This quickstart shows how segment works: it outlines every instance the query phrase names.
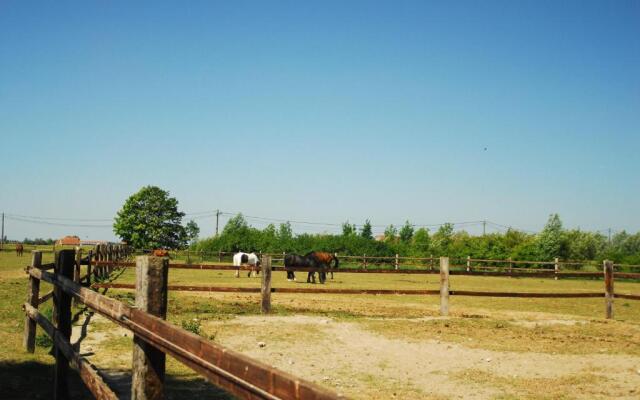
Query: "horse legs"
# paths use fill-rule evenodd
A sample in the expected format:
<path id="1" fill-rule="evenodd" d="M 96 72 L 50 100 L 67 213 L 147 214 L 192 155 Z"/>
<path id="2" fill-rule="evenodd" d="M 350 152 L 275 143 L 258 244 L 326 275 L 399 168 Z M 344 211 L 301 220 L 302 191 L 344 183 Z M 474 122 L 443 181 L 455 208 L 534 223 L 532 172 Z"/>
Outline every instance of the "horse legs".
<path id="1" fill-rule="evenodd" d="M 235 277 L 238 278 L 239 278 L 239 274 L 240 268 L 239 265 L 236 270 Z"/>

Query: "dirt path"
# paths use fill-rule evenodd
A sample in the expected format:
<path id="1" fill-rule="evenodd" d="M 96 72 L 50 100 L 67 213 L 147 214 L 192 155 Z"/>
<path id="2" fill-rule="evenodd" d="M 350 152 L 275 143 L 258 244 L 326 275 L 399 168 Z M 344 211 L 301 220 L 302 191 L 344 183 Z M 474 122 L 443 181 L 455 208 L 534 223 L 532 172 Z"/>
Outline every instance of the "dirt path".
<path id="1" fill-rule="evenodd" d="M 224 322 L 210 322 L 204 327 L 207 332 L 215 335 L 218 342 L 287 371 L 328 386 L 354 398 L 445 398 L 488 399 L 507 396 L 538 398 L 560 397 L 581 399 L 604 398 L 637 399 L 640 395 L 640 357 L 601 354 L 587 355 L 560 355 L 529 352 L 502 352 L 470 348 L 463 345 L 434 340 L 421 341 L 417 343 L 387 338 L 367 330 L 357 323 L 339 322 L 326 318 L 305 316 L 269 317 L 240 317 Z M 540 323 L 576 324 L 576 321 L 553 320 Z M 258 342 L 264 342 L 264 347 L 259 347 Z"/>

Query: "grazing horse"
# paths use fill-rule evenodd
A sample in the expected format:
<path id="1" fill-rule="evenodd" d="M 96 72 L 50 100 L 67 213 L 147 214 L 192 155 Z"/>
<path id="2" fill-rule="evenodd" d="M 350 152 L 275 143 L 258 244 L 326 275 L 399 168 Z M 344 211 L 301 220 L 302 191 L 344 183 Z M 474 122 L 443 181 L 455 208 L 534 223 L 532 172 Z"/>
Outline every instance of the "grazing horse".
<path id="1" fill-rule="evenodd" d="M 325 265 L 329 268 L 331 275 L 331 279 L 333 279 L 333 269 L 339 267 L 339 262 L 337 256 L 328 252 L 313 251 L 315 252 L 308 253 L 307 256 L 310 256 L 316 259 L 320 263 Z M 335 262 L 333 266 L 331 266 L 331 261 Z"/>
<path id="2" fill-rule="evenodd" d="M 255 253 L 247 253 L 239 252 L 233 255 L 233 266 L 238 267 L 236 270 L 236 277 L 239 277 L 239 272 L 240 268 L 243 264 L 247 264 L 251 266 L 251 268 L 248 273 L 249 278 L 253 272 L 256 277 L 259 273 L 259 267 L 261 263 L 258 257 Z"/>
<path id="3" fill-rule="evenodd" d="M 285 255 L 284 264 L 285 262 L 285 267 L 292 267 L 315 268 L 320 269 L 319 274 L 319 279 L 320 283 L 324 284 L 326 280 L 326 274 L 325 269 L 332 269 L 330 265 L 331 261 L 334 261 L 334 268 L 337 268 L 338 264 L 337 257 L 329 253 L 319 252 L 311 252 L 303 256 L 292 254 Z M 308 271 L 307 282 L 315 283 L 315 271 Z M 295 276 L 293 271 L 287 271 L 287 276 L 288 280 L 295 280 Z"/>
<path id="4" fill-rule="evenodd" d="M 286 254 L 284 258 L 284 262 L 285 268 L 290 267 L 308 267 L 308 261 L 305 257 L 295 254 Z M 294 281 L 296 280 L 294 271 L 287 271 L 287 281 Z"/>
<path id="5" fill-rule="evenodd" d="M 20 256 L 20 258 L 23 254 L 24 248 L 23 244 L 19 243 L 17 243 L 16 246 L 16 256 Z"/>

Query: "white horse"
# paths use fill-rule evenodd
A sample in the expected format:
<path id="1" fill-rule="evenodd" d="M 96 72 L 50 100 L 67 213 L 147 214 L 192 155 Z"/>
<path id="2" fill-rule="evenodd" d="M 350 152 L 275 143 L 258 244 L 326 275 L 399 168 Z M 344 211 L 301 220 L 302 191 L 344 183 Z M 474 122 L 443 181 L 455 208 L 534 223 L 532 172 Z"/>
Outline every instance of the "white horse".
<path id="1" fill-rule="evenodd" d="M 253 272 L 255 277 L 259 272 L 260 261 L 258 257 L 255 253 L 247 253 L 239 252 L 233 255 L 233 266 L 238 267 L 236 270 L 236 277 L 239 277 L 239 272 L 240 268 L 243 264 L 247 264 L 251 266 L 251 269 L 248 274 L 249 278 Z"/>

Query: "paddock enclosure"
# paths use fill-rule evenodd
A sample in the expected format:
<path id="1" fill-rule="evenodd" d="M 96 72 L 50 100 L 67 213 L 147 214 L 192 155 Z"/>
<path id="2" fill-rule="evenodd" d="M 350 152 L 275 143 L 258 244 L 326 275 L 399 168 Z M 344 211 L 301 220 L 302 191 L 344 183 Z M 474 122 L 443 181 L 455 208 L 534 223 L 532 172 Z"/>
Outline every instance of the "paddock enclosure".
<path id="1" fill-rule="evenodd" d="M 131 390 L 135 351 L 146 357 L 149 347 L 167 354 L 165 387 L 171 398 L 273 398 L 313 398 L 309 393 L 300 397 L 301 386 L 315 392 L 316 398 L 478 398 L 637 398 L 640 385 L 640 287 L 635 270 L 609 262 L 582 271 L 557 262 L 536 264 L 534 268 L 524 268 L 509 260 L 459 260 L 432 257 L 416 261 L 397 257 L 381 260 L 359 258 L 351 263 L 341 256 L 341 267 L 325 285 L 286 281 L 280 255 L 263 255 L 262 272 L 258 278 L 234 277 L 235 270 L 225 259 L 189 254 L 172 255 L 172 260 L 147 258 L 166 269 L 166 321 L 138 307 L 140 259 L 131 259 L 131 254 L 109 260 L 84 251 L 67 256 L 73 263 L 69 277 L 50 272 L 51 262 L 31 263 L 23 332 L 19 335 L 29 351 L 30 326 L 35 323 L 54 336 L 58 354 L 80 371 L 79 376 L 102 398 L 110 387 L 114 396 L 123 397 Z M 32 294 L 35 280 L 77 299 L 70 309 L 94 315 L 89 323 L 74 322 L 69 338 L 61 333 L 54 314 L 54 329 L 42 320 L 55 295 Z M 25 293 L 26 282 L 12 275 Z M 22 294 L 12 306 L 17 307 L 25 300 Z M 210 355 L 221 353 L 231 358 L 224 360 Z M 109 271 L 102 277 L 95 271 Z M 153 344 L 140 350 L 135 346 Z"/>

